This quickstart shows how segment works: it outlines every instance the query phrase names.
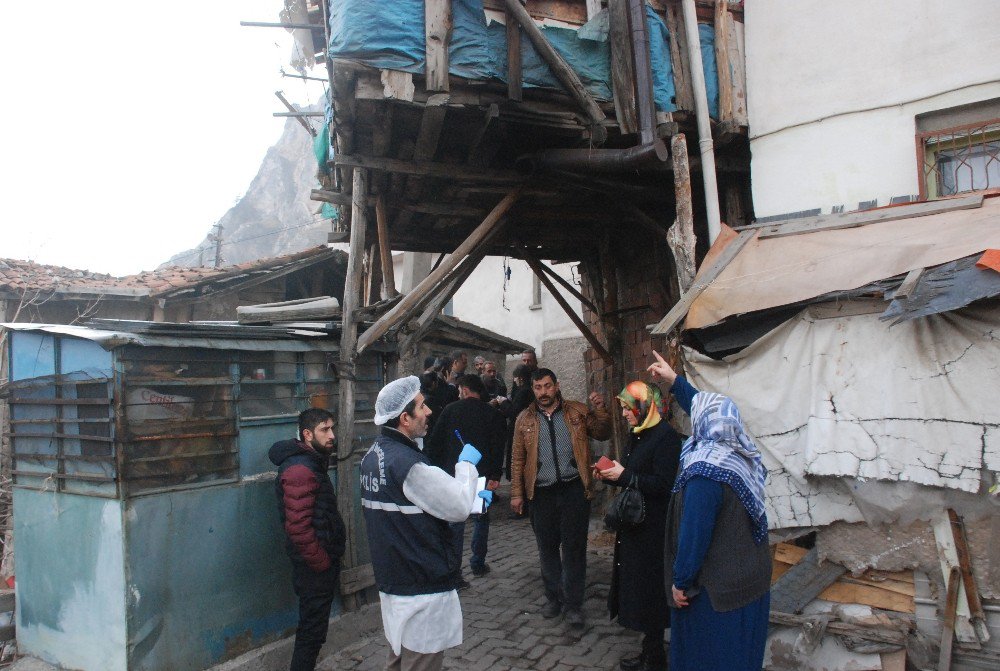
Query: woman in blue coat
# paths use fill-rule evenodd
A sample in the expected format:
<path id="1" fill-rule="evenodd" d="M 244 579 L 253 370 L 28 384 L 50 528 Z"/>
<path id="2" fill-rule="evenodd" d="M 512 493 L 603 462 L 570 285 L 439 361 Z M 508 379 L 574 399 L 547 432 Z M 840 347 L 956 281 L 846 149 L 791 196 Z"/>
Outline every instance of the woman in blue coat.
<path id="1" fill-rule="evenodd" d="M 656 354 L 657 361 L 648 370 L 667 381 L 679 406 L 691 415 L 692 435 L 682 448 L 680 468 L 667 513 L 665 552 L 666 588 L 671 607 L 670 671 L 761 671 L 768 626 L 771 566 L 764 501 L 764 485 L 767 472 L 758 449 L 744 429 L 738 409 L 728 396 L 698 391 Z"/>

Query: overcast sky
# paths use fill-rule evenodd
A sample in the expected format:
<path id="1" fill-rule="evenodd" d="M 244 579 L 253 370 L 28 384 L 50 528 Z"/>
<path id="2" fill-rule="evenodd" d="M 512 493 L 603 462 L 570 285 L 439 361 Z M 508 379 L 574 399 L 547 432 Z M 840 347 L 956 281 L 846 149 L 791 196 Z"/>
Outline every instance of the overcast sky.
<path id="1" fill-rule="evenodd" d="M 174 253 L 195 246 L 249 185 L 268 147 L 279 138 L 284 123 L 271 112 L 283 111 L 273 92 L 281 88 L 292 102 L 305 104 L 320 97 L 322 84 L 280 77 L 280 68 L 290 72 L 291 37 L 282 29 L 239 27 L 240 20 L 277 21 L 282 0 L 178 0 L 163 3 L 54 1 L 49 3 L 9 2 L 0 13 L 0 67 L 3 71 L 3 118 L 0 122 L 0 256 L 123 275 L 154 268 Z"/>

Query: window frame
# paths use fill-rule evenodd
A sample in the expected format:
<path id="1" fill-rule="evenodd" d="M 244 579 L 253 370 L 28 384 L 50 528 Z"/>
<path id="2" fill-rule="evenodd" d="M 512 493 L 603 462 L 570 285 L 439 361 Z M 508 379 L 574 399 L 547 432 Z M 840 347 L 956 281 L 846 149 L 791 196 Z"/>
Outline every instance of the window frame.
<path id="1" fill-rule="evenodd" d="M 984 144 L 988 142 L 1000 141 L 1000 116 L 981 119 L 968 123 L 922 131 L 918 130 L 915 134 L 915 145 L 918 176 L 919 200 L 924 201 L 960 197 L 972 193 L 981 193 L 985 194 L 1000 193 L 1000 186 L 983 189 L 972 189 L 945 195 L 938 194 L 937 161 L 937 152 L 941 149 L 940 142 L 928 142 L 932 138 L 950 135 L 959 135 L 966 131 L 971 135 L 974 130 L 995 127 L 995 129 L 984 132 L 982 141 L 974 144 Z M 931 179 L 934 179 L 934 189 L 929 188 Z"/>

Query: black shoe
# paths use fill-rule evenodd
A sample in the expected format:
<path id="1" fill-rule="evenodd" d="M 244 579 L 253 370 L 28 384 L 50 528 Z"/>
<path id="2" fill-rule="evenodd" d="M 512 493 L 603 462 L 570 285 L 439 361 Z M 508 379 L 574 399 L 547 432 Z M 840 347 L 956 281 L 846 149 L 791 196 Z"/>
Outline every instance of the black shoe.
<path id="1" fill-rule="evenodd" d="M 478 577 L 484 576 L 491 571 L 489 564 L 485 564 L 481 567 L 472 567 L 472 572 L 473 576 Z"/>
<path id="2" fill-rule="evenodd" d="M 575 629 L 580 629 L 584 627 L 585 623 L 585 619 L 581 610 L 577 609 L 567 609 L 565 613 L 565 622 L 571 627 Z"/>
<path id="3" fill-rule="evenodd" d="M 471 583 L 462 578 L 455 582 L 455 589 L 459 591 L 465 590 L 471 587 Z"/>
<path id="4" fill-rule="evenodd" d="M 541 615 L 546 619 L 551 619 L 556 617 L 561 613 L 562 609 L 561 604 L 556 601 L 547 601 L 545 605 L 541 609 Z"/>
<path id="5" fill-rule="evenodd" d="M 621 671 L 639 671 L 642 667 L 645 660 L 642 654 L 640 654 L 632 657 L 622 658 L 619 664 Z"/>
<path id="6" fill-rule="evenodd" d="M 637 671 L 668 671 L 668 664 L 665 659 L 661 661 L 644 660 L 642 664 Z"/>

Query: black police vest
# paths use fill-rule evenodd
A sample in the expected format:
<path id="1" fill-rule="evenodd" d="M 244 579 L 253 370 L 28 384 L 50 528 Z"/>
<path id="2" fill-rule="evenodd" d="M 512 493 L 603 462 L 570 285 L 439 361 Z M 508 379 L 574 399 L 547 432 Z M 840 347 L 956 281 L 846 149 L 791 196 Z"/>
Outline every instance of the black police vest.
<path id="1" fill-rule="evenodd" d="M 454 588 L 448 561 L 449 529 L 447 523 L 424 512 L 407 499 L 403 492 L 403 483 L 411 468 L 417 463 L 431 465 L 420 449 L 402 442 L 386 430 L 372 446 L 361 461 L 361 497 L 375 579 L 379 591 L 389 594 L 408 596 L 446 592 Z"/>

